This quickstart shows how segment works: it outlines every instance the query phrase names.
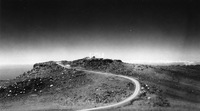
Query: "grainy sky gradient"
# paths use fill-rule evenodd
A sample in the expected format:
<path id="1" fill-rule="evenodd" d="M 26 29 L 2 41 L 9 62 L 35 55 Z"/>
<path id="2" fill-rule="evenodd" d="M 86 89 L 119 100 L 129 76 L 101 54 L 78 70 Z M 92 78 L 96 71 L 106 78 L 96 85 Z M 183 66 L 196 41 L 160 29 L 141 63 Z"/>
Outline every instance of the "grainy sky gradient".
<path id="1" fill-rule="evenodd" d="M 127 62 L 133 62 L 138 61 L 147 62 L 170 61 L 200 61 L 200 16 L 198 3 L 193 0 L 162 0 L 162 2 L 159 0 L 0 0 L 0 64 L 23 64 L 40 62 L 52 60 L 71 60 L 85 57 L 94 52 L 104 53 L 105 58 L 121 59 Z"/>

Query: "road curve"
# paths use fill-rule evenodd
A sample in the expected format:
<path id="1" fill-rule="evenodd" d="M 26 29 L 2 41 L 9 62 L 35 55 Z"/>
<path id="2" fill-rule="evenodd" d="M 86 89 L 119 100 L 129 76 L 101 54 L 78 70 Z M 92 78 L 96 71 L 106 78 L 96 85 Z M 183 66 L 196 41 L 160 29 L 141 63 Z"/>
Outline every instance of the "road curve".
<path id="1" fill-rule="evenodd" d="M 94 71 L 85 70 L 81 69 L 76 69 L 79 70 L 84 71 L 86 72 L 98 74 L 109 75 L 120 77 L 131 80 L 135 85 L 135 90 L 132 95 L 127 98 L 124 100 L 117 103 L 105 106 L 103 106 L 92 108 L 86 109 L 76 110 L 79 111 L 89 111 L 100 110 L 114 108 L 122 106 L 127 104 L 130 103 L 131 99 L 132 100 L 139 94 L 140 90 L 141 87 L 139 82 L 135 79 L 134 78 L 122 75 L 116 75 L 111 73 L 107 73 Z M 69 68 L 67 65 L 67 67 L 59 62 L 57 62 L 57 64 L 65 68 Z"/>

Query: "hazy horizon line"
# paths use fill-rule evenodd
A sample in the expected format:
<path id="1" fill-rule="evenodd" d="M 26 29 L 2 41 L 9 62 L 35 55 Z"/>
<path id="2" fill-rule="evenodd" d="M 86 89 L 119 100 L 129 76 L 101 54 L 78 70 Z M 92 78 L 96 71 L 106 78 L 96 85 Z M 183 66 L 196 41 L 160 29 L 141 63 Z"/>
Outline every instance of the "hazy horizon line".
<path id="1" fill-rule="evenodd" d="M 192 65 L 196 64 L 194 65 L 200 64 L 200 61 L 183 61 L 179 60 L 175 61 L 171 60 L 124 60 L 117 58 L 119 59 L 113 58 L 102 58 L 105 59 L 109 59 L 118 60 L 122 60 L 122 62 L 133 64 L 146 64 L 150 65 L 153 64 L 151 65 L 158 64 L 169 64 L 178 63 L 176 64 L 181 63 L 179 64 L 184 63 L 186 65 Z M 33 65 L 37 63 L 41 63 L 51 61 L 63 61 L 67 60 L 68 61 L 72 61 L 77 60 L 79 59 L 70 60 L 64 59 L 66 60 L 52 60 L 43 61 L 39 61 L 32 63 L 9 63 L 1 64 L 0 62 L 0 66 L 4 66 L 17 65 Z M 100 57 L 95 57 L 98 58 Z M 84 58 L 79 58 L 82 59 Z"/>

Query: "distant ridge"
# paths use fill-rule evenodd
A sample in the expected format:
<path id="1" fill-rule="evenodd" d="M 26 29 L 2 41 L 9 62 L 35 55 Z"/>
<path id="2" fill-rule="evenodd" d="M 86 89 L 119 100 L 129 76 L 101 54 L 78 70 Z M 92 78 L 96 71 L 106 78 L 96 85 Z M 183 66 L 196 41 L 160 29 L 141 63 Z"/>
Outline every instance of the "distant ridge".
<path id="1" fill-rule="evenodd" d="M 134 61 L 128 62 L 130 61 L 125 61 L 125 62 L 133 64 L 138 64 L 153 65 L 200 65 L 200 62 L 186 61 Z"/>
<path id="2" fill-rule="evenodd" d="M 194 65 L 200 65 L 200 62 L 196 62 L 186 61 L 177 61 L 173 62 L 169 62 L 161 63 L 156 63 L 159 65 L 180 65 L 182 66 L 187 65 L 185 66 Z"/>

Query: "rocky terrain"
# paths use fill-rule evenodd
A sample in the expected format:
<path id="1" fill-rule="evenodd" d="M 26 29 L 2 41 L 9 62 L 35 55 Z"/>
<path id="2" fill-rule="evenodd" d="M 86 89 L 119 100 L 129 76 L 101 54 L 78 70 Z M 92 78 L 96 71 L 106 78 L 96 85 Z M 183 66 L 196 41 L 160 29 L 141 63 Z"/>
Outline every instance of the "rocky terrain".
<path id="1" fill-rule="evenodd" d="M 118 109 L 120 110 L 124 109 L 125 110 L 134 110 L 132 109 L 148 110 L 199 110 L 200 100 L 200 85 L 199 87 L 200 81 L 200 65 L 169 65 L 165 66 L 161 65 L 150 65 L 132 64 L 124 63 L 120 60 L 116 60 L 97 58 L 91 59 L 82 59 L 67 63 L 75 67 L 80 67 L 84 68 L 88 70 L 95 70 L 105 72 L 110 72 L 116 74 L 120 74 L 132 77 L 138 78 L 139 82 L 141 83 L 142 87 L 140 98 L 137 99 L 139 100 L 134 102 L 128 106 Z"/>
<path id="2" fill-rule="evenodd" d="M 98 58 L 92 57 L 94 58 L 87 58 L 71 61 L 61 61 L 62 64 L 66 65 L 70 65 L 71 69 L 64 68 L 51 61 L 43 63 L 39 63 L 34 65 L 32 70 L 24 73 L 15 79 L 7 81 L 0 81 L 0 108 L 5 109 L 14 107 L 13 102 L 17 101 L 19 106 L 36 106 L 39 108 L 53 109 L 57 110 L 62 107 L 74 110 L 75 109 L 79 109 L 87 107 L 96 107 L 113 103 L 116 103 L 128 97 L 134 90 L 134 85 L 130 81 L 119 78 L 114 78 L 110 76 L 97 75 L 76 70 L 77 69 L 81 69 L 112 73 L 115 74 L 125 75 L 131 77 L 137 78 L 141 85 L 141 91 L 138 97 L 127 105 L 116 109 L 109 109 L 113 111 L 127 111 L 140 110 L 144 111 L 155 110 L 194 111 L 200 110 L 200 85 L 200 65 L 169 65 L 167 66 L 151 65 L 131 64 L 125 63 L 120 60 L 115 60 Z M 38 106 L 38 104 L 42 104 L 42 106 Z M 33 109 L 37 111 L 41 109 Z"/>
<path id="3" fill-rule="evenodd" d="M 51 109 L 51 106 L 67 109 L 78 109 L 94 107 L 106 105 L 116 103 L 125 99 L 133 93 L 134 89 L 134 84 L 132 84 L 130 80 L 128 80 L 121 78 L 84 72 L 85 71 L 79 71 L 75 69 L 66 69 L 58 65 L 55 62 L 51 61 L 50 62 L 35 64 L 32 70 L 26 72 L 15 79 L 7 81 L 1 81 L 0 94 L 0 106 L 1 110 L 11 110 L 15 111 L 17 110 L 21 111 L 29 109 L 33 110 L 40 109 Z"/>

